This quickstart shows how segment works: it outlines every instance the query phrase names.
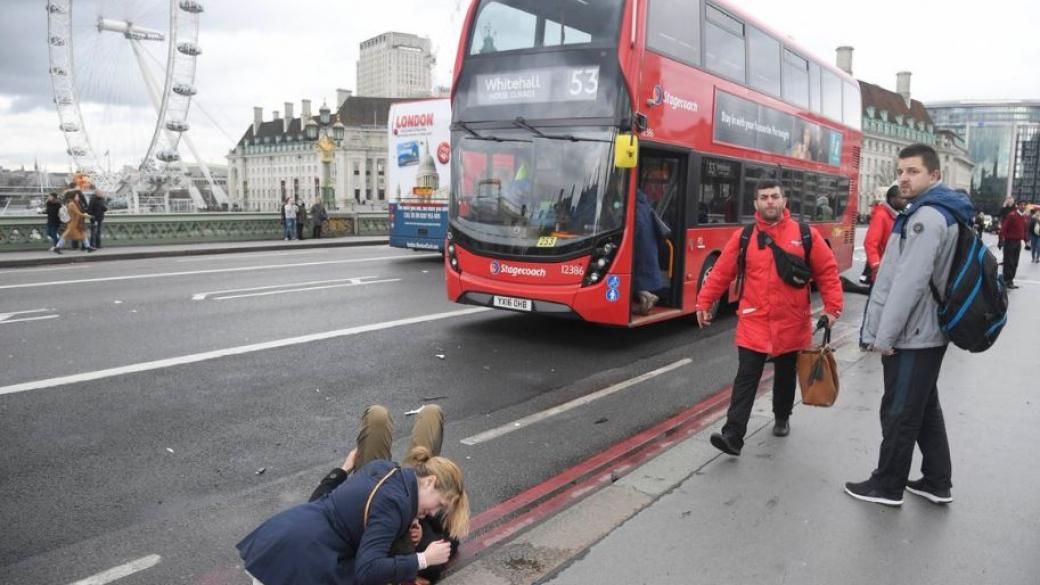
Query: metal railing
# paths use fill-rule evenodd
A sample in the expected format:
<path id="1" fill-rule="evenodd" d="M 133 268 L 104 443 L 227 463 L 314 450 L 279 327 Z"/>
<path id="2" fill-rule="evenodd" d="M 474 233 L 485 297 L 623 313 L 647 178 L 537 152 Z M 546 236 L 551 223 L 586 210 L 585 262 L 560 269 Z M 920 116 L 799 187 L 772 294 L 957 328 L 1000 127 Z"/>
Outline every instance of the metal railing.
<path id="1" fill-rule="evenodd" d="M 280 216 L 274 213 L 192 213 L 185 214 L 106 215 L 102 228 L 102 240 L 105 246 L 131 246 L 215 242 L 279 240 L 283 233 Z M 0 216 L 0 252 L 9 251 L 44 249 L 50 246 L 46 229 L 46 217 L 42 214 L 29 216 Z M 356 235 L 388 235 L 388 215 L 383 212 L 337 212 L 333 211 L 323 226 L 323 237 L 338 237 Z M 311 230 L 308 222 L 306 234 Z"/>

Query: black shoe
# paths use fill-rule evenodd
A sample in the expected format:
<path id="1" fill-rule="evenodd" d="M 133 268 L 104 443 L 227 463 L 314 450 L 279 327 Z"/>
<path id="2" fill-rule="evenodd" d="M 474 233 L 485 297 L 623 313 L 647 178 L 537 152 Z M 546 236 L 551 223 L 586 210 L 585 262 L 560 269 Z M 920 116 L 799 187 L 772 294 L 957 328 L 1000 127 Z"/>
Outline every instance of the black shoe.
<path id="1" fill-rule="evenodd" d="M 921 479 L 907 482 L 905 487 L 906 491 L 924 498 L 935 504 L 946 504 L 953 501 L 950 489 L 938 489 L 933 487 L 923 478 Z"/>
<path id="2" fill-rule="evenodd" d="M 716 432 L 711 434 L 710 441 L 712 445 L 724 453 L 734 456 L 739 456 L 741 452 L 742 446 L 737 446 L 734 440 L 721 433 Z"/>
<path id="3" fill-rule="evenodd" d="M 1009 283 L 1005 285 L 1007 289 L 1016 289 L 1020 288 L 1019 285 L 1017 285 L 1013 283 Z"/>
<path id="4" fill-rule="evenodd" d="M 789 435 L 790 431 L 789 418 L 786 417 L 784 418 L 777 417 L 774 424 L 773 431 L 774 436 L 780 437 L 784 437 Z"/>
<path id="5" fill-rule="evenodd" d="M 865 481 L 856 483 L 850 482 L 845 483 L 844 489 L 847 494 L 859 500 L 895 507 L 901 506 L 903 502 L 902 494 L 894 496 L 881 493 L 875 486 L 872 480 Z"/>

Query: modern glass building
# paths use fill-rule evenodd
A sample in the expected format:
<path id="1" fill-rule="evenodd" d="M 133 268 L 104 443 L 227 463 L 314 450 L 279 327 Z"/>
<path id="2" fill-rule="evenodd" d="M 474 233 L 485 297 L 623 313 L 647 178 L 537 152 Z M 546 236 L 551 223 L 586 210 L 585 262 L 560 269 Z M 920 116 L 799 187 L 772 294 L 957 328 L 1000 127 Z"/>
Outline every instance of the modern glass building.
<path id="1" fill-rule="evenodd" d="M 958 134 L 965 142 L 971 159 L 976 165 L 972 182 L 972 193 L 977 205 L 988 211 L 995 211 L 1007 195 L 1040 203 L 1040 100 L 993 100 L 989 101 L 954 101 L 929 103 L 926 107 L 934 122 L 936 128 L 950 130 Z"/>

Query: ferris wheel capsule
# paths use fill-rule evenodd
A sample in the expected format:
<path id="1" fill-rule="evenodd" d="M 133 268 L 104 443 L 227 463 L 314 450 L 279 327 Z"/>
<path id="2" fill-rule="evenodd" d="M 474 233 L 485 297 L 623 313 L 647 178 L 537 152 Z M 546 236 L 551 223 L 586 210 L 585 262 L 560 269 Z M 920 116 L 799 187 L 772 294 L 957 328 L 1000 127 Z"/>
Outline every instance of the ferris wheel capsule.
<path id="1" fill-rule="evenodd" d="M 87 153 L 87 149 L 80 147 L 71 147 L 67 149 L 67 153 L 71 156 L 76 157 L 84 157 Z"/>
<path id="2" fill-rule="evenodd" d="M 180 155 L 177 151 L 173 150 L 162 150 L 156 153 L 156 158 L 161 161 L 168 163 L 175 162 L 180 160 Z"/>
<path id="3" fill-rule="evenodd" d="M 172 90 L 175 93 L 182 96 L 193 96 L 197 94 L 197 89 L 193 85 L 184 83 L 178 83 L 173 85 Z"/>
<path id="4" fill-rule="evenodd" d="M 64 46 L 66 42 L 64 38 L 56 35 L 52 35 L 48 40 L 50 45 L 59 47 Z"/>
<path id="5" fill-rule="evenodd" d="M 67 76 L 67 71 L 61 67 L 55 66 L 50 69 L 51 74 L 56 76 L 63 77 Z"/>
<path id="6" fill-rule="evenodd" d="M 63 7 L 57 5 L 53 3 L 48 3 L 47 8 L 48 13 L 53 14 L 66 14 L 67 10 Z"/>
<path id="7" fill-rule="evenodd" d="M 193 43 L 189 42 L 182 42 L 177 45 L 177 50 L 181 53 L 190 56 L 197 56 L 202 53 L 201 49 Z"/>
<path id="8" fill-rule="evenodd" d="M 187 122 L 179 120 L 171 120 L 166 123 L 166 128 L 171 131 L 178 132 L 183 132 L 189 130 L 189 125 Z"/>
<path id="9" fill-rule="evenodd" d="M 202 13 L 204 10 L 203 5 L 199 2 L 195 0 L 181 0 L 179 3 L 180 8 L 186 12 L 197 14 Z"/>
<path id="10" fill-rule="evenodd" d="M 64 132 L 75 132 L 79 131 L 79 127 L 77 124 L 70 122 L 65 122 L 60 125 L 60 129 Z"/>

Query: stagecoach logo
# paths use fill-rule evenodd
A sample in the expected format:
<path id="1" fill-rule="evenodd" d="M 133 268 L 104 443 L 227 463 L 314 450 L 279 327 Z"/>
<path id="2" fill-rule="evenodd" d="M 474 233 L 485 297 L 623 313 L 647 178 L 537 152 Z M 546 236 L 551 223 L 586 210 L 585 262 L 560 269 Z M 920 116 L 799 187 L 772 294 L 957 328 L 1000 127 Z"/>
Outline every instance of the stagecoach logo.
<path id="1" fill-rule="evenodd" d="M 668 105 L 672 110 L 682 110 L 694 113 L 699 112 L 699 105 L 696 101 L 685 99 L 670 93 L 659 84 L 654 87 L 653 95 L 648 101 L 648 105 L 652 107 L 663 103 Z"/>
<path id="2" fill-rule="evenodd" d="M 494 259 L 490 264 L 490 271 L 492 275 L 504 274 L 512 276 L 520 276 L 539 277 L 543 278 L 547 276 L 547 271 L 543 268 L 536 268 L 522 267 L 501 263 Z"/>

